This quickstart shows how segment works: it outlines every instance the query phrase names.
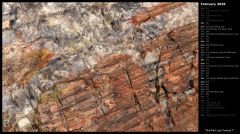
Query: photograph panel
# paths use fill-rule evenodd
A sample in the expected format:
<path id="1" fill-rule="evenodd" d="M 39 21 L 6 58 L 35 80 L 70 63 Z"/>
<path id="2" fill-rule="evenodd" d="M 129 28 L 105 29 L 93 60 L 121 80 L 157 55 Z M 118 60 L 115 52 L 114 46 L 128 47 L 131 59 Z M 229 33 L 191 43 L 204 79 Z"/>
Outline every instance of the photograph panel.
<path id="1" fill-rule="evenodd" d="M 98 2 L 65 2 L 61 3 L 55 2 L 23 2 L 2 2 L 2 115 L 3 131 L 8 132 L 22 131 L 47 132 L 120 132 L 198 132 L 198 114 L 199 110 L 198 101 L 198 41 L 199 37 L 198 14 L 198 2 Z"/>

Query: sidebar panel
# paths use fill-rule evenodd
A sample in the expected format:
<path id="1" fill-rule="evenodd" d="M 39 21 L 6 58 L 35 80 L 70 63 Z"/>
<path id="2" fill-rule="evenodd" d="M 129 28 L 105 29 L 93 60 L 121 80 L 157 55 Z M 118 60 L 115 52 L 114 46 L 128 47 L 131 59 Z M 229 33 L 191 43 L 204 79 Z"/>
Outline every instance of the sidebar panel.
<path id="1" fill-rule="evenodd" d="M 200 102 L 199 106 L 200 112 L 199 117 L 200 115 L 200 132 L 238 132 L 237 127 L 239 124 L 239 116 L 237 110 L 239 107 L 240 97 L 238 93 L 240 89 L 239 84 L 240 84 L 239 77 L 239 50 L 240 46 L 239 35 L 239 26 L 240 24 L 239 19 L 236 14 L 239 13 L 239 8 L 238 4 L 228 1 L 226 2 L 200 2 L 199 5 L 199 34 L 200 32 L 199 39 L 200 37 L 199 44 L 199 86 L 200 90 L 199 92 Z"/>

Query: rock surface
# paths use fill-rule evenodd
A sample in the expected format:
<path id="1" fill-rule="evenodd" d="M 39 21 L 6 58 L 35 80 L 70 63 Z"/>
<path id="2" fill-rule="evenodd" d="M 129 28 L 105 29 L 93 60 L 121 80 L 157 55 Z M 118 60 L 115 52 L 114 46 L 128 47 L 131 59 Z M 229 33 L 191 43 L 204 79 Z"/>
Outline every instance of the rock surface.
<path id="1" fill-rule="evenodd" d="M 3 9 L 2 31 L 3 35 L 2 47 L 3 51 L 3 80 L 2 99 L 3 131 L 9 131 L 198 131 L 198 4 L 187 2 L 133 3 L 129 2 L 111 3 L 35 3 L 9 3 L 3 2 Z"/>

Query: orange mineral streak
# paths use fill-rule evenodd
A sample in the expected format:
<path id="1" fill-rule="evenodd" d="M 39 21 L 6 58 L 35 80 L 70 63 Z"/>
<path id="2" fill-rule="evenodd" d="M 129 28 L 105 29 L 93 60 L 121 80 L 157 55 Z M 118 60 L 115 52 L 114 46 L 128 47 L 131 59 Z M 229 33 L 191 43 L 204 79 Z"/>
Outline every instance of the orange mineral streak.
<path id="1" fill-rule="evenodd" d="M 12 44 L 5 47 L 3 47 L 3 54 L 4 58 L 3 59 L 3 86 L 9 86 L 16 82 L 20 84 L 24 84 L 29 80 L 30 80 L 36 71 L 47 65 L 53 56 L 52 52 L 46 48 L 39 48 L 35 45 L 31 44 L 27 45 L 23 44 L 23 42 L 19 42 L 17 41 Z"/>
<path id="2" fill-rule="evenodd" d="M 27 68 L 27 70 L 20 79 L 19 82 L 23 84 L 24 84 L 33 76 L 34 72 L 40 69 L 48 64 L 53 55 L 53 53 L 49 50 L 46 48 L 41 48 L 37 49 L 33 48 L 25 48 L 27 49 L 23 49 L 22 62 L 22 64 L 25 64 Z"/>
<path id="3" fill-rule="evenodd" d="M 155 17 L 161 14 L 169 11 L 175 8 L 182 6 L 186 4 L 185 2 L 168 2 L 166 3 L 162 3 L 152 7 L 148 10 L 144 12 L 142 12 L 132 17 L 131 22 L 136 26 L 146 21 L 147 21 L 153 17 Z"/>

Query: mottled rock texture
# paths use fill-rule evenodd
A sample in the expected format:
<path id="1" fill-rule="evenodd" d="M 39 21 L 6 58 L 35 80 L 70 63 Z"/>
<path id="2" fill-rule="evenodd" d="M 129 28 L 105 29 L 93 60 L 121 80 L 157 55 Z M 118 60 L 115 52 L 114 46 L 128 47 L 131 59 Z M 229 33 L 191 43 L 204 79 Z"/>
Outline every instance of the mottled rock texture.
<path id="1" fill-rule="evenodd" d="M 198 3 L 175 2 L 145 3 L 106 3 L 30 3 L 3 3 L 2 38 L 3 60 L 2 101 L 3 131 L 9 131 L 198 131 Z"/>

